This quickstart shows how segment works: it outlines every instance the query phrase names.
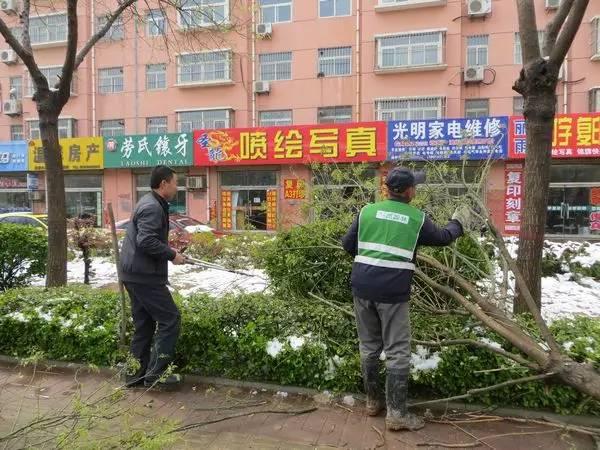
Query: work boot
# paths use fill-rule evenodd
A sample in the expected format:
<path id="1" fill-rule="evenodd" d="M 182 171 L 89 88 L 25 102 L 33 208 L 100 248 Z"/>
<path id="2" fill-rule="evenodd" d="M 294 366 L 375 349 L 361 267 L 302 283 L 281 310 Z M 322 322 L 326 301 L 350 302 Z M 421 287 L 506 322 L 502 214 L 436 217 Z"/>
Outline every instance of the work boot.
<path id="1" fill-rule="evenodd" d="M 379 360 L 372 358 L 370 359 L 362 359 L 361 364 L 364 387 L 366 395 L 366 411 L 369 416 L 376 416 L 383 410 L 384 406 L 383 393 L 379 381 Z"/>
<path id="2" fill-rule="evenodd" d="M 165 376 L 158 378 L 150 378 L 146 377 L 144 381 L 144 387 L 159 391 L 171 391 L 179 389 L 182 384 L 183 380 L 182 376 L 178 374 L 170 374 L 172 375 Z"/>
<path id="3" fill-rule="evenodd" d="M 126 363 L 122 365 L 121 380 L 126 388 L 131 388 L 143 385 L 146 372 L 146 366 L 138 361 L 132 361 Z"/>
<path id="4" fill-rule="evenodd" d="M 387 411 L 386 420 L 386 426 L 388 430 L 393 431 L 405 430 L 414 431 L 421 429 L 425 424 L 423 420 L 417 416 L 408 412 L 407 408 L 408 378 L 408 370 L 387 369 L 386 388 Z"/>

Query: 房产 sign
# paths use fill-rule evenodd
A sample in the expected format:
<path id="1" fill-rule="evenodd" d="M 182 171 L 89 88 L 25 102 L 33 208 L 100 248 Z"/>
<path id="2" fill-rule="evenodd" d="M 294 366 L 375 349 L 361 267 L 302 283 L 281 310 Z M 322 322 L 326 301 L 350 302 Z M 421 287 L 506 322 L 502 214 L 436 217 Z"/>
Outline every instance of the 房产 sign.
<path id="1" fill-rule="evenodd" d="M 521 221 L 524 183 L 523 178 L 523 165 L 519 163 L 507 163 L 505 166 L 505 193 L 504 216 L 505 225 L 504 230 L 506 234 L 515 234 L 519 232 Z"/>
<path id="2" fill-rule="evenodd" d="M 124 168 L 153 167 L 157 165 L 180 166 L 191 166 L 193 161 L 192 146 L 192 133 L 180 133 L 178 134 L 143 135 L 119 136 L 105 139 L 104 163 L 106 168 Z"/>
<path id="3" fill-rule="evenodd" d="M 414 120 L 388 122 L 388 160 L 458 160 L 464 158 L 471 160 L 494 159 L 502 159 L 506 157 L 508 144 L 508 117 L 480 117 L 482 118 Z"/>
<path id="4" fill-rule="evenodd" d="M 86 137 L 84 138 L 66 138 L 59 141 L 62 151 L 63 170 L 98 170 L 104 168 L 103 147 L 104 142 L 102 137 Z M 29 171 L 45 171 L 45 161 L 44 150 L 41 140 L 34 140 L 29 142 Z"/>

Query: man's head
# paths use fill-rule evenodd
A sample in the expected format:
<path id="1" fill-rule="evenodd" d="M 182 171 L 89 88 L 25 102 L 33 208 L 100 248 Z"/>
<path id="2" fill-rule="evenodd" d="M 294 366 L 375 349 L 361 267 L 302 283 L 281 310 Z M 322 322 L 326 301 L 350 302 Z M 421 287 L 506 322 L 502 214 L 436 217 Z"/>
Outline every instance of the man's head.
<path id="1" fill-rule="evenodd" d="M 403 200 L 410 203 L 416 195 L 416 185 L 425 182 L 425 172 L 413 172 L 405 168 L 395 167 L 387 175 L 385 183 L 388 189 L 389 197 Z"/>
<path id="2" fill-rule="evenodd" d="M 167 166 L 159 165 L 152 170 L 150 181 L 150 187 L 163 198 L 168 201 L 173 200 L 177 194 L 177 176 L 174 170 Z"/>

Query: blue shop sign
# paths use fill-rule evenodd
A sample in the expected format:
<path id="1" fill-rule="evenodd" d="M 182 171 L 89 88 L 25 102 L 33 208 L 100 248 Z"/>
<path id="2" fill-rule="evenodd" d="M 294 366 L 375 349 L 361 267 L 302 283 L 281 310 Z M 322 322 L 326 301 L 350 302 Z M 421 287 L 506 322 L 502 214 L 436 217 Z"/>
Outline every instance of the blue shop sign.
<path id="1" fill-rule="evenodd" d="M 26 141 L 12 141 L 8 142 L 0 142 L 0 172 L 23 172 L 28 170 L 28 149 Z"/>
<path id="2" fill-rule="evenodd" d="M 392 161 L 403 160 L 459 160 L 465 158 L 469 160 L 506 159 L 508 150 L 508 117 L 480 117 L 476 118 L 413 120 L 388 122 L 388 154 L 387 159 Z"/>

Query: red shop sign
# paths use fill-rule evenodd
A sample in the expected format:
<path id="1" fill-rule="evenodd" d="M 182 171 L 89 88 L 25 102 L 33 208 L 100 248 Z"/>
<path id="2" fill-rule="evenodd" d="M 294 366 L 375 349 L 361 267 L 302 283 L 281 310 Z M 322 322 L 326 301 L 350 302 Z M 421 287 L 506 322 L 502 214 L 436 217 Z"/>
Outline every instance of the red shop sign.
<path id="1" fill-rule="evenodd" d="M 507 163 L 505 166 L 505 186 L 504 209 L 504 221 L 505 223 L 504 230 L 506 234 L 517 234 L 520 230 L 523 196 L 524 183 L 523 176 L 523 165 L 520 163 Z"/>

